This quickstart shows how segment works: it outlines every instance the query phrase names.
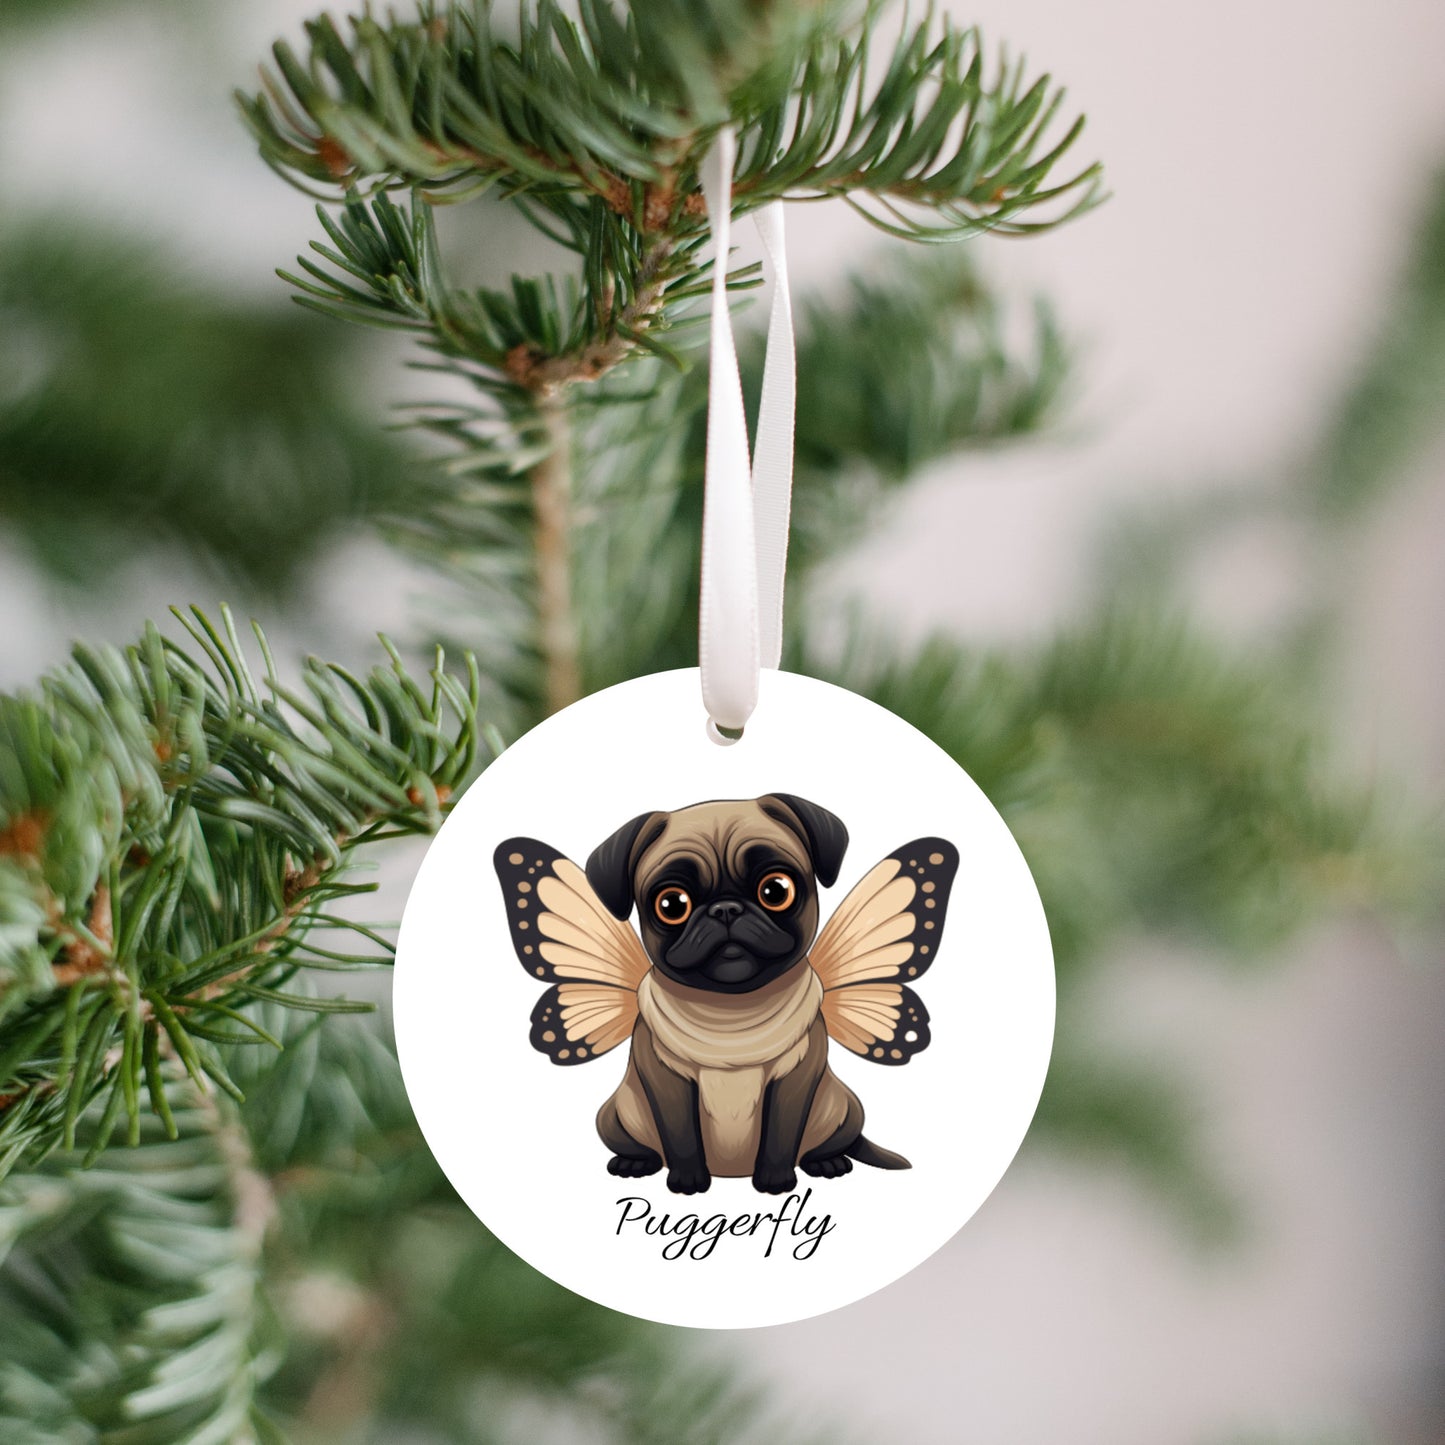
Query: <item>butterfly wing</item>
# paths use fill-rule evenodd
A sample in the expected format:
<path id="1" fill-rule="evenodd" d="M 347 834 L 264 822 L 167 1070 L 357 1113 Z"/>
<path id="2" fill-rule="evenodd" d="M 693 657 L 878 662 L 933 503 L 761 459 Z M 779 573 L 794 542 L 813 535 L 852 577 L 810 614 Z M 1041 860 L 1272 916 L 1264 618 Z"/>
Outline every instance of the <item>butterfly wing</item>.
<path id="1" fill-rule="evenodd" d="M 532 1011 L 530 1039 L 534 1047 L 562 1066 L 588 1061 L 629 1038 L 637 1019 L 636 988 L 651 965 L 634 930 L 611 914 L 595 895 L 582 869 L 558 851 L 534 839 L 519 837 L 505 840 L 495 850 L 494 863 L 504 896 L 509 930 L 518 959 L 531 977 L 551 984 Z"/>
<path id="2" fill-rule="evenodd" d="M 931 1039 L 927 1009 L 906 982 L 924 974 L 937 955 L 952 885 L 960 862 L 957 849 L 945 840 L 929 837 L 911 841 L 880 862 L 849 893 L 822 931 L 809 957 L 824 986 L 822 1014 L 830 1036 L 846 1048 L 876 1063 L 903 1065 L 928 1046 Z"/>
<path id="3" fill-rule="evenodd" d="M 563 1066 L 586 1062 L 609 1051 L 632 1035 L 638 1014 L 635 994 L 609 985 L 566 983 L 547 988 L 531 1014 L 530 1040 L 534 1048 L 548 1056 L 553 1063 Z"/>

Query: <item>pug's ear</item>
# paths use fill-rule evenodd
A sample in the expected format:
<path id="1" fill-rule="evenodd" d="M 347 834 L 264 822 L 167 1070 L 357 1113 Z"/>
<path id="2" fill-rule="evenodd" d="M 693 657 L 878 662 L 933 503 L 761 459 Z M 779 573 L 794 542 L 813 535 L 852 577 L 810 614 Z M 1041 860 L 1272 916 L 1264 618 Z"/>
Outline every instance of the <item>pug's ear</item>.
<path id="1" fill-rule="evenodd" d="M 631 913 L 634 900 L 632 881 L 634 861 L 643 848 L 653 841 L 665 825 L 666 814 L 653 811 L 639 815 L 619 829 L 592 852 L 585 866 L 587 880 L 600 900 L 616 918 L 625 921 Z"/>
<path id="2" fill-rule="evenodd" d="M 808 845 L 816 876 L 823 887 L 830 887 L 836 881 L 849 841 L 847 829 L 840 819 L 829 810 L 798 796 L 784 793 L 773 793 L 759 799 L 759 804 L 768 815 L 790 827 L 799 834 Z"/>

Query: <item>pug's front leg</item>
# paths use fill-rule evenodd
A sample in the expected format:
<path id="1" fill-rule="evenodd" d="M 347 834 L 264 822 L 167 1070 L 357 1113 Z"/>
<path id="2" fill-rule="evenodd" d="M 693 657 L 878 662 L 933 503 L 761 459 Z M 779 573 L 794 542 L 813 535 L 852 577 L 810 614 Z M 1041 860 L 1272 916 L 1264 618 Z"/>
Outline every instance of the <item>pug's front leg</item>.
<path id="1" fill-rule="evenodd" d="M 769 1083 L 762 1098 L 759 1143 L 752 1183 L 761 1192 L 777 1194 L 790 1192 L 797 1184 L 796 1164 L 816 1091 L 826 1065 L 827 1049 L 826 1027 L 820 1017 L 810 1029 L 807 1049 L 802 1060 L 790 1073 Z"/>
<path id="2" fill-rule="evenodd" d="M 672 1193 L 691 1194 L 708 1191 L 711 1180 L 701 1134 L 698 1084 L 668 1069 L 656 1055 L 649 1030 L 640 1020 L 633 1033 L 632 1055 L 650 1107 L 668 1169 L 667 1184 Z"/>

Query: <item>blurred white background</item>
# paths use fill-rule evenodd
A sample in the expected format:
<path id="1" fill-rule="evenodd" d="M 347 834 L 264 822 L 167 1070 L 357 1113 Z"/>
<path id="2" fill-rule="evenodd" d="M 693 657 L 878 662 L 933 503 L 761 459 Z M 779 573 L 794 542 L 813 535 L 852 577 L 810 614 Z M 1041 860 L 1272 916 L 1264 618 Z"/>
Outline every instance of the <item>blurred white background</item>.
<path id="1" fill-rule="evenodd" d="M 809 1323 L 706 1344 L 745 1352 L 790 1392 L 889 1440 L 1160 1445 L 1251 1439 L 1445 1441 L 1445 1140 L 1445 977 L 1427 951 L 1414 958 L 1362 922 L 1317 931 L 1273 969 L 1237 978 L 1149 943 L 1116 962 L 1091 1003 L 1101 1027 L 1195 1078 L 1207 1149 L 1245 1205 L 1246 1236 L 1233 1247 L 1205 1251 L 1126 1178 L 1101 1166 L 1028 1156 L 956 1241 L 914 1275 L 858 1306 Z M 1046 291 L 1084 350 L 1071 435 L 934 477 L 843 572 L 912 628 L 949 624 L 978 639 L 1042 636 L 1074 606 L 1093 529 L 1110 501 L 1271 474 L 1303 447 L 1370 334 L 1404 252 L 1427 179 L 1445 160 L 1445 6 L 1438 0 L 1239 0 L 1161 5 L 1135 0 L 981 0 L 947 7 L 1060 76 L 1090 120 L 1083 150 L 1104 158 L 1114 199 L 1085 222 L 1037 240 L 977 242 L 981 263 L 1022 289 Z M 215 74 L 243 83 L 271 40 L 314 8 L 297 0 L 197 1 L 183 26 L 132 4 L 92 23 L 38 34 L 0 60 L 0 205 L 102 208 L 115 223 L 182 236 L 200 266 L 243 292 L 262 292 L 315 231 L 309 205 L 257 161 Z M 1338 580 L 1348 606 L 1351 670 L 1337 705 L 1352 756 L 1433 795 L 1445 777 L 1445 698 L 1439 632 L 1445 613 L 1445 450 L 1438 449 L 1363 546 L 1369 565 Z M 80 634 L 121 639 L 164 604 L 207 596 L 182 573 L 136 572 L 120 600 L 81 608 L 57 602 L 0 539 L 0 685 L 27 681 Z M 402 626 L 416 581 L 368 548 L 341 556 L 318 582 L 301 646 L 355 657 L 375 628 Z M 1289 584 L 1289 558 L 1261 545 L 1225 554 L 1201 581 L 1201 604 L 1227 629 L 1260 627 Z M 839 208 L 795 207 L 789 222 L 799 284 L 825 286 L 881 242 Z"/>

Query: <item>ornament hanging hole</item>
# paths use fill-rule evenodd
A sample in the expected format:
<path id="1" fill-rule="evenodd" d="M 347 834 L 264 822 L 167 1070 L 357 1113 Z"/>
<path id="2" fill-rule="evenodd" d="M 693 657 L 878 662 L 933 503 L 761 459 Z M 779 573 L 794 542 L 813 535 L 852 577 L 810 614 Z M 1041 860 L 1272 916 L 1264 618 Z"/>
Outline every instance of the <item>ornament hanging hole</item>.
<path id="1" fill-rule="evenodd" d="M 744 729 L 740 727 L 735 729 L 727 728 L 720 725 L 710 717 L 706 720 L 705 731 L 710 741 L 717 745 L 727 747 L 732 746 L 742 740 L 744 733 Z"/>

